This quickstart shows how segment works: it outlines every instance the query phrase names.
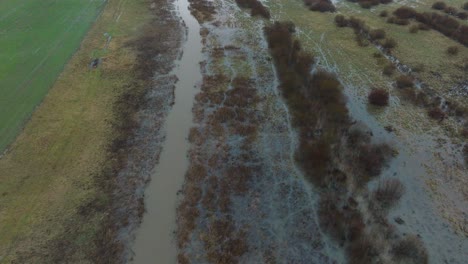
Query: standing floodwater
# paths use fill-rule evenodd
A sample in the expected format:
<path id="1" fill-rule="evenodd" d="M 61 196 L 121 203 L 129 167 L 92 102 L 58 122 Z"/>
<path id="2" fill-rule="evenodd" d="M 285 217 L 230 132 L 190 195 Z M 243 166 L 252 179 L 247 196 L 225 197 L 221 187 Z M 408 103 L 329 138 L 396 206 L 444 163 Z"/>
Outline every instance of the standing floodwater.
<path id="1" fill-rule="evenodd" d="M 202 59 L 202 50 L 199 24 L 189 12 L 187 0 L 177 0 L 176 4 L 185 23 L 188 28 L 188 36 L 184 48 L 182 57 L 175 72 L 179 80 L 175 89 L 175 103 L 168 117 L 165 129 L 167 136 L 164 144 L 159 163 L 148 187 L 145 192 L 145 205 L 147 211 L 144 216 L 141 226 L 137 232 L 136 240 L 133 249 L 135 255 L 133 263 L 176 263 L 176 247 L 173 233 L 176 227 L 176 214 L 177 192 L 182 186 L 188 163 L 187 156 L 189 144 L 186 139 L 192 123 L 192 109 L 194 97 L 197 90 L 193 87 L 201 80 L 199 63 Z"/>

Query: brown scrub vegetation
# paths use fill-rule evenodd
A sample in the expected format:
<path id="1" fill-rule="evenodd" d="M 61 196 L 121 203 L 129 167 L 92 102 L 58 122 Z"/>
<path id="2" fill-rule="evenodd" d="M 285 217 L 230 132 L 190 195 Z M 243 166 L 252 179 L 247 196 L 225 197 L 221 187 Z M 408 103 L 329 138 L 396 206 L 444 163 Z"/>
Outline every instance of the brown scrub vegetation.
<path id="1" fill-rule="evenodd" d="M 326 12 L 335 12 L 336 10 L 335 6 L 333 4 L 330 0 L 304 0 L 305 5 L 311 10 L 313 11 Z"/>
<path id="2" fill-rule="evenodd" d="M 392 13 L 399 19 L 413 19 L 429 27 L 462 44 L 468 47 L 468 26 L 460 23 L 455 19 L 448 16 L 439 14 L 435 12 L 426 12 L 420 13 L 413 8 L 404 6 L 397 9 Z"/>

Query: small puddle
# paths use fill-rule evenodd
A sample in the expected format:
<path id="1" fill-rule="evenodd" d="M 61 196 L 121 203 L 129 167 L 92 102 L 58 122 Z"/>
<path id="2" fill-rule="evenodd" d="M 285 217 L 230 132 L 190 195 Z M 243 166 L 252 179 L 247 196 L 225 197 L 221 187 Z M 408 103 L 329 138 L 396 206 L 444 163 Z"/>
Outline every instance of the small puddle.
<path id="1" fill-rule="evenodd" d="M 179 80 L 176 85 L 175 92 L 175 103 L 167 118 L 165 127 L 166 131 L 166 138 L 158 165 L 145 192 L 145 201 L 146 211 L 141 225 L 137 232 L 136 238 L 133 248 L 135 255 L 132 263 L 176 263 L 176 247 L 174 233 L 176 226 L 176 216 L 177 194 L 183 183 L 188 164 L 187 154 L 189 147 L 187 139 L 188 133 L 193 124 L 192 107 L 197 89 L 193 88 L 202 80 L 199 63 L 202 59 L 202 49 L 200 33 L 200 26 L 188 9 L 189 4 L 187 0 L 177 0 L 175 4 L 178 8 L 180 15 L 188 28 L 188 35 L 183 51 L 183 55 L 176 68 L 175 73 Z"/>

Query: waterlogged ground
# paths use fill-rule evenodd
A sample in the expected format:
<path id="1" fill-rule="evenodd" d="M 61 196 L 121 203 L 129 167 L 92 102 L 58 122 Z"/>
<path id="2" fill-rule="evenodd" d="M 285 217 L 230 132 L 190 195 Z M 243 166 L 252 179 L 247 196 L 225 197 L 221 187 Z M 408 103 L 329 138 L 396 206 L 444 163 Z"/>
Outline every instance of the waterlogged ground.
<path id="1" fill-rule="evenodd" d="M 190 263 L 199 263 L 227 261 L 238 261 L 242 263 L 268 263 L 273 261 L 299 263 L 343 263 L 341 251 L 336 248 L 320 230 L 316 214 L 316 206 L 318 195 L 306 181 L 294 161 L 297 139 L 295 132 L 291 127 L 289 112 L 278 91 L 278 85 L 263 33 L 264 21 L 258 18 L 251 18 L 248 13 L 239 9 L 234 1 L 214 1 L 216 13 L 213 21 L 202 25 L 205 61 L 202 65 L 204 80 L 201 93 L 197 95 L 194 109 L 196 126 L 191 130 L 190 167 L 183 190 L 184 196 L 178 211 L 179 216 L 178 231 L 179 261 L 190 260 Z"/>
<path id="2" fill-rule="evenodd" d="M 395 146 L 399 153 L 384 173 L 383 177 L 395 177 L 402 181 L 407 189 L 400 202 L 400 206 L 390 212 L 389 219 L 399 217 L 406 221 L 397 228 L 404 233 L 414 233 L 421 237 L 428 250 L 430 263 L 463 263 L 468 257 L 468 199 L 466 185 L 468 179 L 462 155 L 463 140 L 453 133 L 462 125 L 453 120 L 447 120 L 441 123 L 428 119 L 426 110 L 414 106 L 409 102 L 399 98 L 397 92 L 391 89 L 392 83 L 381 75 L 371 55 L 378 49 L 373 49 L 363 52 L 346 46 L 356 45 L 351 34 L 347 42 L 335 34 L 347 34 L 334 27 L 332 17 L 324 19 L 324 15 L 308 11 L 299 2 L 279 1 L 267 1 L 274 18 L 280 20 L 291 20 L 297 25 L 298 35 L 305 47 L 319 57 L 321 66 L 337 74 L 344 86 L 348 99 L 348 107 L 353 117 L 365 123 L 373 132 L 375 140 L 388 142 Z M 367 93 L 375 84 L 390 87 L 391 105 L 384 110 L 372 108 L 367 105 Z M 354 13 L 344 8 L 338 10 L 349 16 Z M 388 132 L 383 128 L 390 125 L 395 132 Z M 314 16 L 321 17 L 314 25 Z M 341 3 L 346 6 L 352 3 Z M 370 184 L 375 186 L 378 181 Z"/>
<path id="3" fill-rule="evenodd" d="M 293 160 L 297 145 L 297 134 L 291 127 L 289 113 L 277 89 L 278 83 L 263 35 L 264 20 L 250 17 L 249 11 L 239 9 L 233 1 L 212 1 L 216 13 L 211 21 L 205 20 L 202 27 L 205 61 L 201 67 L 204 79 L 200 94 L 196 98 L 194 109 L 196 126 L 190 131 L 190 165 L 182 192 L 183 196 L 178 211 L 177 239 L 180 263 L 213 263 L 238 261 L 242 263 L 341 263 L 345 262 L 342 250 L 323 233 L 318 224 L 316 212 L 318 193 L 305 179 Z M 273 20 L 290 20 L 296 24 L 297 35 L 306 49 L 317 57 L 319 66 L 337 74 L 345 89 L 351 116 L 366 125 L 374 136 L 374 142 L 386 142 L 395 147 L 399 153 L 383 173 L 382 178 L 397 178 L 404 184 L 406 191 L 398 206 L 389 212 L 389 221 L 400 235 L 414 234 L 420 237 L 428 251 L 430 263 L 463 263 L 468 258 L 466 173 L 461 152 L 462 142 L 453 132 L 460 126 L 454 119 L 442 124 L 428 119 L 426 111 L 398 98 L 397 92 L 391 92 L 391 105 L 385 111 L 367 106 L 367 93 L 375 84 L 392 86 L 391 82 L 383 77 L 375 68 L 372 56 L 366 59 L 361 52 L 345 47 L 354 41 L 352 34 L 344 36 L 348 42 L 342 42 L 337 38 L 332 16 L 314 23 L 314 13 L 304 8 L 301 1 L 265 1 L 264 4 L 270 8 Z M 378 179 L 370 183 L 371 190 L 378 184 Z M 363 54 L 370 55 L 378 49 L 374 49 Z M 386 131 L 385 126 L 394 128 L 392 132 Z"/>

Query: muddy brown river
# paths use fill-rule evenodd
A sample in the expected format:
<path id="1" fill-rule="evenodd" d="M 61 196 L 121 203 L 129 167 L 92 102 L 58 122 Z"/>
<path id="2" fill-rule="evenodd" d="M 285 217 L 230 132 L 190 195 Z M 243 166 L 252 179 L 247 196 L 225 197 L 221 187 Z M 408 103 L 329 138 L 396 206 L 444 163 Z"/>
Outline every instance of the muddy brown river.
<path id="1" fill-rule="evenodd" d="M 145 203 L 146 211 L 140 227 L 137 231 L 135 242 L 133 246 L 134 257 L 132 263 L 176 263 L 176 248 L 174 234 L 176 223 L 177 192 L 181 189 L 188 163 L 187 154 L 189 146 L 187 139 L 189 130 L 192 125 L 192 108 L 197 85 L 202 80 L 199 63 L 202 59 L 202 49 L 199 25 L 188 9 L 188 0 L 177 0 L 175 4 L 181 17 L 185 23 L 188 32 L 182 56 L 174 71 L 179 80 L 176 84 L 175 93 L 175 102 L 169 114 L 164 128 L 167 135 L 163 147 L 159 163 L 152 176 L 151 181 L 145 191 Z"/>

